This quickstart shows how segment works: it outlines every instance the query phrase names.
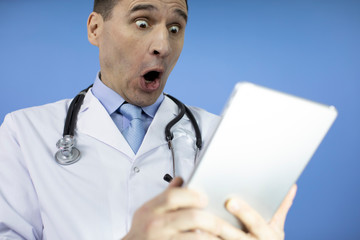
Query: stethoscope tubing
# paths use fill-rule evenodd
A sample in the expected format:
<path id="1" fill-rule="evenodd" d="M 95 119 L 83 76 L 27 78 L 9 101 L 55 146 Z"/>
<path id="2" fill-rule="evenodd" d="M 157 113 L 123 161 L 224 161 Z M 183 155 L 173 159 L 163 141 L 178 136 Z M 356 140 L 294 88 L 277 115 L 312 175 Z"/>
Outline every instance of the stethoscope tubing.
<path id="1" fill-rule="evenodd" d="M 63 133 L 63 137 L 67 136 L 74 136 L 77 121 L 77 117 L 84 99 L 87 92 L 93 85 L 90 85 L 89 87 L 81 91 L 72 101 L 69 107 L 66 118 Z"/>
<path id="2" fill-rule="evenodd" d="M 169 122 L 165 129 L 165 134 L 167 142 L 168 141 L 173 139 L 173 135 L 170 130 L 182 117 L 186 114 L 193 125 L 196 136 L 196 145 L 199 150 L 203 149 L 202 148 L 202 138 L 201 134 L 200 129 L 194 116 L 190 109 L 184 104 L 180 101 L 174 97 L 168 94 L 164 94 L 176 103 L 180 110 L 180 112 L 173 120 Z"/>

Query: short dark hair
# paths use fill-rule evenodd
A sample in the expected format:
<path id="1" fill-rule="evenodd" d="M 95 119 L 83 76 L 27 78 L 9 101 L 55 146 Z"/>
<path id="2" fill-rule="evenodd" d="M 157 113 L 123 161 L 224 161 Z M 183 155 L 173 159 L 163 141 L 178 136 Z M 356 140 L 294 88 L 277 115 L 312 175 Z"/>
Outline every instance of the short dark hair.
<path id="1" fill-rule="evenodd" d="M 105 21 L 111 18 L 111 14 L 113 9 L 118 2 L 122 0 L 94 0 L 94 6 L 93 11 L 100 14 L 103 17 L 104 21 Z M 187 0 L 185 0 L 187 9 L 188 9 L 188 5 Z"/>

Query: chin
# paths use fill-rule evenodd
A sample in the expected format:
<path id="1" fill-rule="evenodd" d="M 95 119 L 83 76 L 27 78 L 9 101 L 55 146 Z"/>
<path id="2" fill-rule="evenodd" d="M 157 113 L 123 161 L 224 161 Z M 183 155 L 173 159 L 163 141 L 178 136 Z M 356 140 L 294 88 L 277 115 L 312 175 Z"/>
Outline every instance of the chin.
<path id="1" fill-rule="evenodd" d="M 159 94 L 151 94 L 145 93 L 147 94 L 141 94 L 134 97 L 133 100 L 128 100 L 126 101 L 132 104 L 135 105 L 142 107 L 150 106 L 150 105 L 154 104 L 159 97 L 161 93 Z"/>

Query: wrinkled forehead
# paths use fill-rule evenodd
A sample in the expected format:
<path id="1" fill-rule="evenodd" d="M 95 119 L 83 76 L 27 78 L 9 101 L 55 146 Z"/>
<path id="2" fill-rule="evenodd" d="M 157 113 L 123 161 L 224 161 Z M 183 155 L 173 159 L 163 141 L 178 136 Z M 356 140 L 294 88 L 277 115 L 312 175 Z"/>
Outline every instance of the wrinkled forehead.
<path id="1" fill-rule="evenodd" d="M 102 15 L 102 16 L 105 21 L 109 20 L 113 16 L 114 8 L 116 8 L 119 10 L 124 11 L 128 11 L 131 9 L 129 5 L 139 4 L 150 5 L 155 5 L 167 8 L 174 8 L 175 5 L 178 10 L 186 14 L 181 14 L 187 16 L 188 7 L 187 2 L 187 0 L 94 0 L 94 4 L 93 11 Z"/>
<path id="2" fill-rule="evenodd" d="M 139 1 L 135 0 L 130 0 L 130 2 L 140 2 L 149 3 L 160 2 L 166 4 L 177 4 L 181 5 L 186 8 L 187 11 L 188 9 L 188 4 L 187 0 L 146 0 L 148 1 L 142 0 Z M 123 0 L 118 0 L 121 1 L 125 1 Z"/>
<path id="3" fill-rule="evenodd" d="M 119 0 L 119 2 L 123 2 L 124 3 L 132 8 L 135 5 L 159 5 L 169 7 L 176 7 L 183 10 L 185 12 L 187 12 L 188 9 L 187 0 Z"/>
<path id="4" fill-rule="evenodd" d="M 168 9 L 171 13 L 172 12 L 181 17 L 187 22 L 187 8 L 185 0 L 121 0 L 126 5 L 127 10 L 130 14 L 139 11 L 144 11 L 155 12 L 162 8 Z"/>

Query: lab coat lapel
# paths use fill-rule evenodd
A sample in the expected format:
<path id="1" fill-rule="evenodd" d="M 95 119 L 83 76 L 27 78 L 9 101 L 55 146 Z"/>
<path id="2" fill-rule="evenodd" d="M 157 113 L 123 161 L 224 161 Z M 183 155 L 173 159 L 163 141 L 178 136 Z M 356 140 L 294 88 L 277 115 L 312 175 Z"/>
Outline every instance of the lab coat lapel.
<path id="1" fill-rule="evenodd" d="M 78 116 L 77 131 L 80 133 L 86 134 L 120 151 L 125 154 L 129 157 L 133 159 L 135 155 L 127 142 L 103 106 L 96 97 L 92 93 L 90 89 L 86 95 Z"/>
<path id="2" fill-rule="evenodd" d="M 168 123 L 178 114 L 178 108 L 176 104 L 171 100 L 167 97 L 165 97 L 158 110 L 145 136 L 142 144 L 137 155 L 140 156 L 162 145 L 166 145 L 167 143 L 165 139 L 165 128 Z"/>

